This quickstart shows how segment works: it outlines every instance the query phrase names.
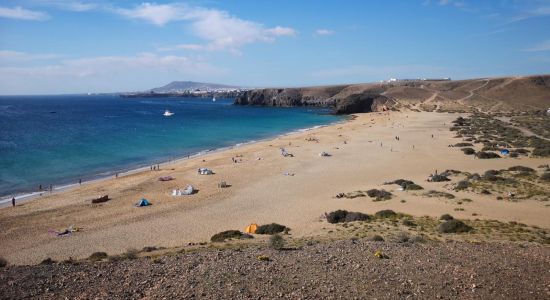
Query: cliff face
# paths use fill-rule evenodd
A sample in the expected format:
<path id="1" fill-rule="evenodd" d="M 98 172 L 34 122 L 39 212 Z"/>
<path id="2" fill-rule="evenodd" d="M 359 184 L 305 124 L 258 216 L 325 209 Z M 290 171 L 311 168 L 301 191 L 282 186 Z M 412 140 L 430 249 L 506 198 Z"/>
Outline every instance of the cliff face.
<path id="1" fill-rule="evenodd" d="M 335 113 L 340 114 L 347 114 L 363 112 L 381 111 L 388 109 L 388 105 L 391 100 L 384 96 L 374 93 L 353 93 L 340 98 L 338 95 L 349 86 L 343 86 L 340 88 L 333 88 L 330 90 L 323 90 L 319 93 L 315 93 L 315 90 L 303 88 L 266 89 L 252 90 L 246 92 L 235 100 L 235 104 L 240 105 L 253 105 L 283 107 L 306 106 L 312 106 L 332 108 Z"/>
<path id="2" fill-rule="evenodd" d="M 550 75 L 537 75 L 539 76 L 517 77 L 489 78 L 454 81 L 415 81 L 384 83 L 344 85 L 297 88 L 279 88 L 250 90 L 235 99 L 235 105 L 253 105 L 287 107 L 296 106 L 315 106 L 331 108 L 336 114 L 345 114 L 380 111 L 391 109 L 404 109 L 447 112 L 458 111 L 462 112 L 483 111 L 509 111 L 546 110 L 550 105 Z"/>

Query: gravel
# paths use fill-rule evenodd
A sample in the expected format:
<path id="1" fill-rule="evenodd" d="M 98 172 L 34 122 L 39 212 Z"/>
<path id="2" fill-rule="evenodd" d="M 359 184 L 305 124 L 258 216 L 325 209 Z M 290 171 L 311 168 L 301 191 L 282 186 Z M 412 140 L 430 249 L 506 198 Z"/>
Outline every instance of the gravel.
<path id="1" fill-rule="evenodd" d="M 437 299 L 550 299 L 550 247 L 536 244 L 494 243 L 464 243 L 460 242 L 399 244 L 388 242 L 375 242 L 362 239 L 321 243 L 297 249 L 280 251 L 254 247 L 226 250 L 204 249 L 197 251 L 151 258 L 105 262 L 56 263 L 47 265 L 25 266 L 10 266 L 0 269 L 0 299 L 38 298 L 43 299 L 137 299 L 144 298 L 153 299 L 198 298 L 215 299 L 280 298 L 303 299 L 357 299 L 372 298 L 385 299 L 408 298 Z M 379 259 L 373 255 L 378 249 L 389 259 Z M 259 255 L 267 256 L 269 260 L 258 260 Z"/>

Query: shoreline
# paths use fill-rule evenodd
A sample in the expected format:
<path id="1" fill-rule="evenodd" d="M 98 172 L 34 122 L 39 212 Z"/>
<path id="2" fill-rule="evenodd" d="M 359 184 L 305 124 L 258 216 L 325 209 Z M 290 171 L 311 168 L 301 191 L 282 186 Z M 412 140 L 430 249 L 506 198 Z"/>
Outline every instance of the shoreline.
<path id="1" fill-rule="evenodd" d="M 3 195 L 0 195 L 0 209 L 10 207 L 12 198 L 15 197 L 17 203 L 25 203 L 37 199 L 44 195 L 51 195 L 62 192 L 87 184 L 100 182 L 115 178 L 115 173 L 120 178 L 131 175 L 149 171 L 149 166 L 138 166 L 126 168 L 119 172 L 109 171 L 102 173 L 109 173 L 109 175 L 101 176 L 103 175 L 92 176 L 93 179 L 82 181 L 82 184 L 76 183 L 61 183 L 57 186 L 52 184 L 52 192 L 47 190 L 30 192 L 22 192 Z M 348 115 L 341 120 L 334 121 L 327 124 L 297 129 L 287 132 L 267 137 L 261 139 L 242 142 L 228 146 L 212 149 L 202 150 L 189 155 L 180 156 L 168 161 L 152 164 L 153 165 L 165 165 L 177 163 L 214 153 L 217 153 L 238 148 L 244 146 L 267 141 L 282 137 L 298 134 L 325 127 L 344 123 L 354 119 L 355 115 Z"/>
<path id="2" fill-rule="evenodd" d="M 324 213 L 342 209 L 370 214 L 387 209 L 421 218 L 425 216 L 436 218 L 449 213 L 456 218 L 466 220 L 497 220 L 504 223 L 515 222 L 547 229 L 550 225 L 547 215 L 550 208 L 542 201 L 527 200 L 511 201 L 497 199 L 501 192 L 488 195 L 454 190 L 454 186 L 464 175 L 451 176 L 451 182 L 428 182 L 427 176 L 437 170 L 458 170 L 470 174 L 520 165 L 536 168 L 546 160 L 535 158 L 506 158 L 490 160 L 475 159 L 448 145 L 460 142 L 448 125 L 460 115 L 423 112 L 386 112 L 380 113 L 358 114 L 354 120 L 346 119 L 327 125 L 240 145 L 174 161 L 170 166 L 159 171 L 136 172 L 116 179 L 110 178 L 46 195 L 39 201 L 29 201 L 12 208 L 0 209 L 0 254 L 14 264 L 33 264 L 49 257 L 57 261 L 69 258 L 81 259 L 99 251 L 114 255 L 149 246 L 171 248 L 208 241 L 213 234 L 227 230 L 243 229 L 251 223 L 264 224 L 277 223 L 289 227 L 292 238 L 319 238 L 334 235 L 338 227 L 323 220 Z M 337 194 L 383 188 L 395 196 L 384 201 L 375 201 L 369 197 L 337 198 Z M 383 184 L 399 178 L 413 181 L 423 187 L 425 191 L 402 191 L 398 186 Z M 191 185 L 199 191 L 191 196 L 171 196 L 171 190 Z M 433 190 L 454 193 L 454 199 L 427 197 L 423 193 Z M 71 226 L 81 229 L 63 239 L 50 233 Z M 90 199 L 107 194 L 111 200 L 100 204 L 91 204 Z M 134 203 L 143 197 L 153 204 L 144 208 L 136 208 Z M 206 176 L 197 175 L 197 169 L 202 167 L 212 169 L 215 174 Z M 173 176 L 175 180 L 164 182 L 158 181 L 159 176 Z M 282 146 L 294 157 L 281 156 Z M 230 188 L 219 188 L 217 184 L 224 180 Z M 239 163 L 231 162 L 233 157 L 239 157 Z M 326 151 L 332 156 L 319 156 Z"/>

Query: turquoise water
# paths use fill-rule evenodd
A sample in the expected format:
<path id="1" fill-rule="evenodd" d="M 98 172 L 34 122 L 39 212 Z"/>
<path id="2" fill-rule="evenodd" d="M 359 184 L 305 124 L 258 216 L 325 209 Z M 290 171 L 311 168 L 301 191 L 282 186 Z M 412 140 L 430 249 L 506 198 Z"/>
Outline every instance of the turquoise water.
<path id="1" fill-rule="evenodd" d="M 6 96 L 0 97 L 0 196 L 37 190 L 39 185 L 46 186 L 76 183 L 80 178 L 84 181 L 193 154 L 202 151 L 230 146 L 239 143 L 261 139 L 304 128 L 331 123 L 340 119 L 323 110 L 307 108 L 271 108 L 234 106 L 231 99 L 219 99 L 215 102 L 196 98 L 168 98 L 156 99 L 144 98 L 124 99 L 117 96 Z M 167 109 L 175 113 L 171 118 L 161 115 Z"/>

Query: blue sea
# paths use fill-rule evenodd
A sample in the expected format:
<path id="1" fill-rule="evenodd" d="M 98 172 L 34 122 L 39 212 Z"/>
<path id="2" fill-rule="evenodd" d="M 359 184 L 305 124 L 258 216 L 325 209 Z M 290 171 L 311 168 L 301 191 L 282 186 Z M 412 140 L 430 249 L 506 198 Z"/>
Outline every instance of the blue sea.
<path id="1" fill-rule="evenodd" d="M 219 99 L 215 102 L 199 98 L 121 98 L 116 95 L 65 95 L 61 96 L 0 96 L 0 196 L 37 191 L 39 184 L 44 187 L 65 185 L 112 175 L 116 173 L 202 152 L 275 136 L 292 131 L 335 122 L 341 119 L 325 110 L 308 108 L 281 108 L 234 106 L 232 99 Z M 175 114 L 170 117 L 163 117 L 164 110 L 169 110 Z"/>

